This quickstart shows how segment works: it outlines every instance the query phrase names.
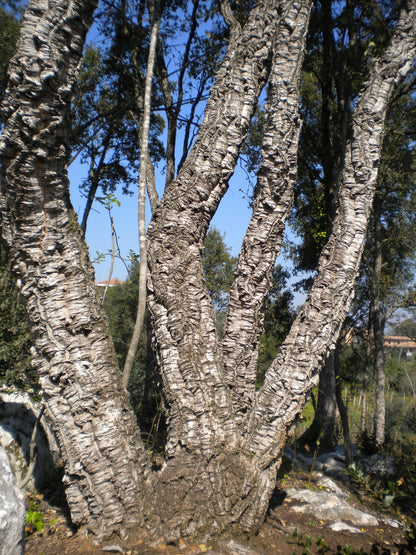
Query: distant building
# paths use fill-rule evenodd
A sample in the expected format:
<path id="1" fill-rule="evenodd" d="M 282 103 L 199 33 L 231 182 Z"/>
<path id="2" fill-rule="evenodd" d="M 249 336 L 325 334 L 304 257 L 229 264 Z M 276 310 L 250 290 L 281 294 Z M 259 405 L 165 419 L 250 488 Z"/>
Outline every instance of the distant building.
<path id="1" fill-rule="evenodd" d="M 104 288 L 107 286 L 107 282 L 109 287 L 114 287 L 115 285 L 119 285 L 124 283 L 125 282 L 117 279 L 111 279 L 110 281 L 106 280 L 98 282 L 96 282 L 96 286 L 99 288 Z"/>
<path id="2" fill-rule="evenodd" d="M 384 335 L 384 348 L 394 350 L 397 354 L 401 354 L 410 357 L 416 353 L 416 342 L 405 336 L 396 336 Z"/>
<path id="3" fill-rule="evenodd" d="M 400 356 L 405 356 L 407 357 L 416 356 L 416 342 L 405 336 L 384 335 L 383 342 L 384 349 L 394 353 Z M 368 339 L 368 331 L 365 329 L 350 328 L 345 336 L 344 341 L 346 345 L 350 345 L 359 343 L 364 339 Z M 369 339 L 373 338 L 372 332 Z"/>

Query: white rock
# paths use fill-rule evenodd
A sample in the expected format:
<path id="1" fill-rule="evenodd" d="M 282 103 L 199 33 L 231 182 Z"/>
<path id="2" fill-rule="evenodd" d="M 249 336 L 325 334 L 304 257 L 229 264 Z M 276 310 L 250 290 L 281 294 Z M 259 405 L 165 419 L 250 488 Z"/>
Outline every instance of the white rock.
<path id="1" fill-rule="evenodd" d="M 16 485 L 15 480 L 7 453 L 1 446 L 0 448 L 0 555 L 22 555 L 24 551 L 25 502 L 23 494 Z"/>
<path id="2" fill-rule="evenodd" d="M 346 531 L 352 533 L 359 533 L 362 531 L 361 530 L 342 521 L 338 521 L 331 524 L 330 527 L 332 530 L 337 532 Z"/>
<path id="3" fill-rule="evenodd" d="M 337 521 L 338 520 L 346 520 L 358 526 L 374 526 L 378 525 L 378 520 L 372 515 L 359 510 L 351 506 L 337 495 L 322 491 L 317 492 L 307 489 L 297 491 L 291 488 L 286 493 L 288 498 L 302 501 L 303 505 L 293 506 L 293 510 L 297 512 L 305 513 L 313 515 L 317 519 Z"/>
<path id="4" fill-rule="evenodd" d="M 318 486 L 328 491 L 333 493 L 339 497 L 346 499 L 349 497 L 349 494 L 339 487 L 334 480 L 326 476 L 319 476 L 316 482 Z"/>
<path id="5" fill-rule="evenodd" d="M 28 472 L 29 452 L 30 443 L 35 423 L 41 409 L 41 403 L 34 402 L 27 393 L 3 387 L 0 391 L 0 446 L 4 447 L 7 451 L 14 474 L 18 483 L 23 481 Z M 42 418 L 35 438 L 36 446 L 36 463 L 34 469 L 33 476 L 27 485 L 28 490 L 36 491 L 45 484 L 49 483 L 54 474 L 55 463 L 59 456 L 59 450 L 57 442 L 45 414 Z"/>

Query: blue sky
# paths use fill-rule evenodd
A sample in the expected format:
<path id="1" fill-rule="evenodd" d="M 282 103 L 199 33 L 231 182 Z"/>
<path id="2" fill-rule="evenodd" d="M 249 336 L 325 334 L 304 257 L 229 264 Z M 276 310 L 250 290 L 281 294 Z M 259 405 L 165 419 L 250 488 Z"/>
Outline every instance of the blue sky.
<path id="1" fill-rule="evenodd" d="M 225 241 L 234 256 L 238 255 L 245 232 L 251 215 L 251 211 L 244 193 L 248 187 L 247 179 L 245 173 L 237 166 L 236 171 L 231 179 L 229 188 L 218 208 L 211 225 L 225 234 Z M 122 195 L 121 191 L 115 195 L 121 203 L 119 207 L 115 205 L 112 211 L 121 254 L 127 261 L 130 250 L 139 253 L 137 216 L 137 191 L 131 196 Z M 90 249 L 91 260 L 95 260 L 97 251 L 104 254 L 111 252 L 111 234 L 109 217 L 105 208 L 99 203 L 95 202 L 89 217 L 86 239 Z M 85 200 L 81 195 L 78 187 L 88 171 L 88 167 L 76 161 L 69 167 L 69 174 L 71 185 L 71 199 L 75 210 L 80 217 L 84 211 Z M 100 262 L 94 264 L 97 282 L 108 279 L 110 264 L 110 255 Z M 124 280 L 127 274 L 125 264 L 120 260 L 115 260 L 112 277 Z M 303 304 L 305 298 L 303 294 L 295 293 L 295 305 Z M 159 185 L 159 189 L 163 189 L 164 175 L 159 171 L 156 176 Z M 285 268 L 290 267 L 290 263 L 281 257 L 279 261 Z M 147 210 L 148 221 L 150 217 L 150 209 L 148 205 Z"/>
<path id="2" fill-rule="evenodd" d="M 240 189 L 244 191 L 248 188 L 242 169 L 238 169 L 230 182 L 230 186 L 211 224 L 225 234 L 225 240 L 233 255 L 238 255 L 241 244 L 251 213 L 248 203 Z M 122 256 L 127 259 L 130 250 L 139 252 L 138 239 L 137 212 L 137 190 L 133 196 L 125 196 L 120 192 L 116 195 L 121 204 L 120 208 L 115 205 L 112 210 L 116 231 Z M 105 208 L 95 201 L 88 223 L 86 240 L 90 248 L 90 254 L 92 261 L 96 256 L 96 252 L 106 253 L 111 250 L 111 236 L 109 216 Z M 84 209 L 85 200 L 81 195 L 78 188 L 79 184 L 87 174 L 88 167 L 75 161 L 68 170 L 71 184 L 71 199 L 75 210 L 80 217 Z M 100 281 L 108 278 L 110 263 L 109 256 L 106 260 L 94 265 L 96 272 L 96 278 Z M 125 265 L 120 261 L 115 261 L 113 277 L 124 279 L 126 275 Z M 164 183 L 164 176 L 159 171 L 158 180 L 159 184 Z M 148 220 L 150 217 L 150 210 L 147 206 Z"/>

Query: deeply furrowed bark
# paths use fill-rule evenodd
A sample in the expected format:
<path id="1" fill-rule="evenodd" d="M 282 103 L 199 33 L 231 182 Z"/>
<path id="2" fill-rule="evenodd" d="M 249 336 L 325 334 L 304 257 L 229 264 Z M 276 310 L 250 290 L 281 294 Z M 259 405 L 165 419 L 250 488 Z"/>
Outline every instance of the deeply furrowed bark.
<path id="1" fill-rule="evenodd" d="M 390 45 L 381 59 L 375 60 L 369 78 L 358 99 L 353 115 L 352 137 L 347 146 L 345 165 L 339 186 L 338 209 L 331 236 L 320 257 L 317 277 L 305 303 L 279 353 L 266 375 L 264 384 L 257 396 L 247 430 L 247 443 L 259 459 L 266 461 L 272 456 L 276 435 L 289 428 L 304 404 L 309 389 L 317 383 L 318 370 L 327 351 L 334 345 L 353 296 L 353 284 L 356 277 L 363 248 L 368 220 L 374 195 L 383 133 L 384 122 L 389 100 L 396 84 L 405 76 L 412 66 L 416 53 L 416 5 L 412 2 L 407 10 L 403 9 Z"/>
<path id="2" fill-rule="evenodd" d="M 233 405 L 239 421 L 250 408 L 255 391 L 259 337 L 262 331 L 263 316 L 262 311 L 263 304 L 270 287 L 271 274 L 282 243 L 286 221 L 291 212 L 297 169 L 297 150 L 301 124 L 299 113 L 299 79 L 308 22 L 312 2 L 297 1 L 292 3 L 275 39 L 273 66 L 268 84 L 269 88 L 262 152 L 262 163 L 259 170 L 253 213 L 241 248 L 237 270 L 230 292 L 225 325 L 224 339 L 222 343 L 224 366 L 227 376 L 227 381 L 232 389 Z"/>
<path id="3" fill-rule="evenodd" d="M 66 169 L 67 155 L 67 118 L 71 90 L 86 34 L 95 6 L 95 1 L 43 2 L 37 0 L 31 2 L 25 16 L 17 52 L 9 68 L 9 85 L 3 109 L 7 120 L 1 143 L 1 196 L 2 236 L 9 247 L 13 270 L 21 285 L 32 327 L 33 343 L 33 363 L 38 372 L 47 408 L 59 439 L 65 470 L 64 480 L 73 523 L 85 526 L 99 536 L 140 521 L 142 508 L 139 493 L 139 484 L 146 474 L 146 457 L 127 397 L 121 392 L 120 377 L 105 318 L 96 295 L 93 272 L 77 220 L 69 201 L 69 189 Z"/>
<path id="4" fill-rule="evenodd" d="M 259 284 L 260 292 L 254 303 L 241 311 L 246 330 L 252 321 L 254 343 L 261 323 L 258 313 L 272 264 L 268 236 L 279 240 L 282 227 L 278 220 L 289 210 L 293 174 L 279 192 L 284 205 L 281 211 L 269 178 L 282 179 L 281 171 L 292 172 L 298 131 L 296 120 L 297 94 L 287 83 L 279 84 L 279 56 L 284 67 L 288 61 L 284 45 L 277 47 L 284 36 L 299 49 L 305 29 L 293 23 L 293 13 L 301 14 L 306 27 L 310 0 L 260 1 L 242 30 L 233 33 L 230 48 L 216 79 L 196 144 L 176 179 L 168 187 L 149 228 L 149 301 L 167 409 L 168 437 L 165 462 L 160 472 L 149 475 L 145 455 L 127 399 L 123 394 L 105 321 L 97 303 L 85 247 L 69 204 L 66 171 L 66 117 L 70 88 L 87 26 L 80 15 L 90 18 L 92 6 L 80 0 L 70 2 L 66 14 L 57 0 L 30 5 L 18 54 L 13 63 L 6 112 L 8 119 L 2 150 L 2 232 L 11 249 L 15 273 L 21 278 L 34 333 L 34 355 L 49 412 L 56 425 L 65 461 L 68 498 L 74 519 L 100 535 L 133 523 L 149 527 L 151 534 L 173 539 L 198 532 L 220 531 L 232 526 L 252 533 L 262 522 L 275 482 L 280 455 L 288 432 L 316 378 L 320 362 L 334 342 L 351 298 L 373 195 L 385 113 L 394 83 L 408 70 L 415 55 L 415 6 L 400 18 L 393 44 L 375 67 L 354 111 L 353 137 L 347 149 L 345 170 L 340 184 L 339 210 L 329 242 L 321 257 L 318 276 L 305 305 L 279 355 L 266 375 L 264 387 L 253 396 L 253 367 L 244 368 L 240 360 L 253 361 L 252 348 L 234 334 L 226 347 L 229 353 L 243 349 L 244 357 L 234 357 L 242 371 L 233 380 L 233 364 L 224 369 L 221 349 L 217 342 L 213 309 L 205 287 L 200 256 L 204 234 L 226 188 L 261 89 L 273 68 L 272 95 L 288 85 L 288 99 L 279 98 L 286 143 L 281 150 L 267 134 L 264 151 L 267 178 L 259 177 L 259 186 L 270 188 L 264 196 L 259 193 L 252 224 L 257 220 L 264 246 L 250 249 L 254 231 L 249 229 L 242 263 L 251 270 L 263 247 L 267 261 L 249 285 Z M 286 166 L 267 162 L 286 151 L 290 159 Z M 289 80 L 296 77 L 301 57 L 295 54 Z M 248 397 L 241 390 L 242 381 L 252 388 Z M 244 283 L 243 270 L 237 277 L 236 286 Z M 270 129 L 276 130 L 276 120 L 270 119 Z"/>
<path id="5" fill-rule="evenodd" d="M 285 3 L 285 13 L 279 17 L 279 4 L 272 2 L 260 3 L 240 33 L 234 28 L 231 43 L 233 47 L 227 56 L 211 93 L 205 116 L 196 144 L 175 181 L 168 187 L 149 229 L 149 250 L 148 257 L 151 277 L 149 299 L 168 414 L 169 435 L 166 448 L 167 462 L 154 485 L 161 530 L 167 522 L 169 530 L 185 534 L 208 526 L 221 530 L 234 524 L 252 532 L 262 521 L 274 486 L 277 460 L 267 469 L 252 464 L 250 452 L 243 449 L 230 393 L 230 384 L 224 375 L 220 350 L 217 342 L 213 309 L 205 288 L 200 255 L 204 234 L 222 196 L 225 192 L 261 88 L 268 76 L 271 56 L 276 53 L 275 80 L 287 60 L 283 60 L 279 68 L 277 50 L 291 35 L 298 33 L 296 45 L 301 47 L 307 25 L 310 1 Z M 281 110 L 291 112 L 283 132 L 291 136 L 284 148 L 293 157 L 299 126 L 291 114 L 297 110 L 296 90 Z M 293 65 L 285 75 L 288 80 L 298 73 L 302 57 L 293 55 Z M 269 156 L 274 156 L 277 148 L 269 130 Z M 303 12 L 299 22 L 294 22 L 298 11 Z M 264 235 L 272 233 L 266 224 Z M 283 92 L 275 84 L 274 93 Z M 267 211 L 266 200 L 261 208 Z M 164 499 L 176 499 L 168 504 Z"/>
<path id="6" fill-rule="evenodd" d="M 214 445 L 226 442 L 233 444 L 236 440 L 236 430 L 230 409 L 229 393 L 223 379 L 215 329 L 215 316 L 205 287 L 200 254 L 204 235 L 219 202 L 225 192 L 260 91 L 268 77 L 272 45 L 279 18 L 279 2 L 259 2 L 238 38 L 233 39 L 234 48 L 227 54 L 213 87 L 196 143 L 176 180 L 169 185 L 149 227 L 149 247 L 148 258 L 150 273 L 149 307 L 152 317 L 168 415 L 169 434 L 166 452 L 169 458 L 178 450 L 185 449 L 210 454 Z"/>

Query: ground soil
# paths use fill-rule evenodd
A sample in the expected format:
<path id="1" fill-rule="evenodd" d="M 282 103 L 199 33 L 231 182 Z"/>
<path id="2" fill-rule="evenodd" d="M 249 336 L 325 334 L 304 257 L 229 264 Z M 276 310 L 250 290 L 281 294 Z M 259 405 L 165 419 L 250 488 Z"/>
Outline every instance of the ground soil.
<path id="1" fill-rule="evenodd" d="M 259 553 L 266 555 L 292 555 L 325 553 L 330 554 L 343 553 L 347 555 L 370 553 L 379 555 L 415 553 L 411 548 L 404 548 L 404 527 L 396 528 L 384 524 L 379 526 L 362 529 L 360 533 L 343 533 L 331 531 L 330 522 L 318 521 L 309 516 L 293 511 L 292 507 L 293 503 L 285 499 L 285 489 L 289 487 L 301 489 L 307 486 L 309 478 L 306 472 L 292 472 L 280 482 L 273 498 L 267 517 L 258 534 L 252 538 L 233 538 L 242 546 L 250 547 Z M 35 524 L 27 525 L 25 551 L 26 555 L 103 555 L 103 553 L 121 553 L 133 555 L 185 555 L 218 552 L 218 538 L 207 543 L 195 541 L 182 541 L 177 545 L 167 545 L 162 542 L 152 546 L 146 544 L 137 538 L 124 542 L 117 538 L 107 541 L 102 546 L 94 546 L 91 539 L 86 538 L 82 533 L 72 530 L 65 516 L 65 511 L 47 502 L 43 497 L 29 498 L 27 503 L 33 505 L 42 517 L 42 531 L 36 530 Z M 364 492 L 354 487 L 351 491 L 351 503 L 357 507 L 385 519 L 398 518 L 409 524 L 409 519 L 383 510 L 380 502 L 368 491 Z M 223 541 L 231 539 L 226 536 Z"/>

